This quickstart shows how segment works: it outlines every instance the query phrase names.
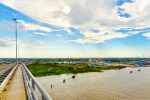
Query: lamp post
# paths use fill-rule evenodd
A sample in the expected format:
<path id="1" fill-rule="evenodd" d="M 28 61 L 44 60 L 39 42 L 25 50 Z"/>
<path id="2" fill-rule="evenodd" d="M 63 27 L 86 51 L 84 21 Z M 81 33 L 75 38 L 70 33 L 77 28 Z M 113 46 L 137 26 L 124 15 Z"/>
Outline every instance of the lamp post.
<path id="1" fill-rule="evenodd" d="M 16 65 L 17 63 L 17 19 L 13 19 L 15 22 L 15 26 L 16 38 Z"/>

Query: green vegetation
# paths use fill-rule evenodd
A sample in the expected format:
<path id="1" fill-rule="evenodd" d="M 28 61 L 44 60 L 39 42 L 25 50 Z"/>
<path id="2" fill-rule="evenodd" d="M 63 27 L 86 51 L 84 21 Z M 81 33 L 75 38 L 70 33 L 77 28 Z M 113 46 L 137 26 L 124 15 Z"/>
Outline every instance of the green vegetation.
<path id="1" fill-rule="evenodd" d="M 28 68 L 34 76 L 48 76 L 52 75 L 67 74 L 71 73 L 75 74 L 79 73 L 92 72 L 101 72 L 101 70 L 105 70 L 116 69 L 121 69 L 125 67 L 123 66 L 107 66 L 109 67 L 103 66 L 91 67 L 90 65 L 86 64 L 54 64 L 48 63 L 44 64 L 40 63 L 35 63 L 28 65 Z"/>

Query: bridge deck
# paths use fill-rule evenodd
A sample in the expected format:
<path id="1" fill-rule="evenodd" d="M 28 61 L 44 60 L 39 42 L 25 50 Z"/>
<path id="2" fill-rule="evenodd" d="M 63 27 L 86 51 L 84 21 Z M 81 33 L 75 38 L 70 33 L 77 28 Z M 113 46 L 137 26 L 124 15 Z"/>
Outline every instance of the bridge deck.
<path id="1" fill-rule="evenodd" d="M 16 69 L 16 73 L 15 71 L 13 77 L 12 75 L 12 80 L 10 80 L 8 85 L 6 86 L 6 90 L 3 91 L 0 95 L 0 100 L 27 100 L 26 95 L 26 93 L 23 79 L 23 75 L 21 70 L 21 66 L 20 66 Z"/>

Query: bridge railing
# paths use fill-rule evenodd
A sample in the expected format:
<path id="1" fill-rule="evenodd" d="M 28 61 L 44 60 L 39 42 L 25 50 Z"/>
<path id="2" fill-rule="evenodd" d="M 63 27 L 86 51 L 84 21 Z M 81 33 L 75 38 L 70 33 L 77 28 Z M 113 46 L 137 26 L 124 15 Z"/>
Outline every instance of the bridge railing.
<path id="1" fill-rule="evenodd" d="M 29 100 L 38 100 L 38 99 L 35 93 L 35 87 L 37 87 L 37 88 L 40 92 L 40 93 L 42 96 L 42 100 L 52 100 L 52 99 L 45 90 L 39 83 L 27 68 L 23 63 L 22 66 L 22 70 L 24 78 L 24 81 L 27 93 L 28 99 Z"/>
<path id="2" fill-rule="evenodd" d="M 7 76 L 3 81 L 0 86 L 0 93 L 3 91 L 6 85 L 14 72 L 19 65 L 16 65 Z"/>

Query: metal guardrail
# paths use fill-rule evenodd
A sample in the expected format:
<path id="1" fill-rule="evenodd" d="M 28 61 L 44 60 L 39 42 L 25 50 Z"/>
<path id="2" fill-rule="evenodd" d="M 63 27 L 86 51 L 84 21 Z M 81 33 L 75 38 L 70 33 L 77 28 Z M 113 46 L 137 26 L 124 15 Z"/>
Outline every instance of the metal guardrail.
<path id="1" fill-rule="evenodd" d="M 8 75 L 1 84 L 0 87 L 0 93 L 3 91 L 6 85 L 14 72 L 18 66 L 17 64 Z"/>
<path id="2" fill-rule="evenodd" d="M 37 88 L 40 92 L 42 96 L 42 100 L 52 100 L 52 99 L 45 90 L 39 83 L 27 68 L 23 63 L 22 65 L 22 70 L 24 78 L 24 81 L 26 88 L 28 99 L 29 100 L 38 100 L 38 99 L 35 93 L 35 85 Z"/>

